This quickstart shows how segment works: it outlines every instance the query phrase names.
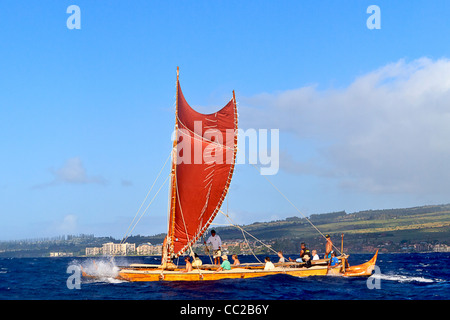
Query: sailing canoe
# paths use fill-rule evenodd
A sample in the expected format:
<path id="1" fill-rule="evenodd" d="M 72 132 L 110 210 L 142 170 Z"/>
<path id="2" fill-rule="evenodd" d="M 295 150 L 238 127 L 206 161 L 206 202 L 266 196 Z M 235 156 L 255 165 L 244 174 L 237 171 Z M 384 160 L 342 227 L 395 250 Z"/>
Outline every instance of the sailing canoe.
<path id="1" fill-rule="evenodd" d="M 348 256 L 341 256 L 340 265 L 333 268 L 327 267 L 328 260 L 312 262 L 312 267 L 307 268 L 295 263 L 278 264 L 274 270 L 264 271 L 264 264 L 247 264 L 225 271 L 215 272 L 216 265 L 203 266 L 186 273 L 172 262 L 188 250 L 192 251 L 192 247 L 206 231 L 217 214 L 227 194 L 234 170 L 237 148 L 237 106 L 234 90 L 232 99 L 219 111 L 209 114 L 202 114 L 191 108 L 184 97 L 179 81 L 179 69 L 177 68 L 175 124 L 175 139 L 173 143 L 169 193 L 168 218 L 168 232 L 163 244 L 162 265 L 142 266 L 133 266 L 121 268 L 116 278 L 129 281 L 190 281 L 252 278 L 280 274 L 285 274 L 298 277 L 334 275 L 349 276 L 370 276 L 375 266 L 378 251 L 370 261 L 357 266 L 348 266 Z M 82 270 L 83 277 L 93 277 Z"/>
<path id="2" fill-rule="evenodd" d="M 341 264 L 330 269 L 327 265 L 328 260 L 324 259 L 318 262 L 314 262 L 311 268 L 301 267 L 301 264 L 293 263 L 275 264 L 276 269 L 268 271 L 264 271 L 264 264 L 245 264 L 232 268 L 231 270 L 215 271 L 218 267 L 217 265 L 204 265 L 190 272 L 186 272 L 181 268 L 177 268 L 173 270 L 162 269 L 156 265 L 149 266 L 141 265 L 132 265 L 127 268 L 122 268 L 119 272 L 117 279 L 134 282 L 139 281 L 201 281 L 231 279 L 244 279 L 258 277 L 269 276 L 279 274 L 284 274 L 296 277 L 321 276 L 333 275 L 336 276 L 353 277 L 357 276 L 362 277 L 367 277 L 371 275 L 376 262 L 378 250 L 371 260 L 361 265 L 346 267 L 348 255 L 340 259 Z"/>

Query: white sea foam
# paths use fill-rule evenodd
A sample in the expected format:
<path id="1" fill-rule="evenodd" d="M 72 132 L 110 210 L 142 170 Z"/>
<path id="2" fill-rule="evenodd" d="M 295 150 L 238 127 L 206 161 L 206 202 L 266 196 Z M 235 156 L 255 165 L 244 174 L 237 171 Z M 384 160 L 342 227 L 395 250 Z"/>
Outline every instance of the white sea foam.
<path id="1" fill-rule="evenodd" d="M 91 259 L 84 261 L 81 265 L 83 271 L 87 274 L 96 278 L 90 279 L 94 281 L 113 283 L 117 283 L 124 282 L 115 278 L 118 276 L 119 269 L 116 265 L 113 259 L 103 258 L 105 259 Z"/>
<path id="2" fill-rule="evenodd" d="M 392 274 L 394 275 L 382 274 L 373 274 L 371 277 L 378 279 L 385 280 L 403 282 L 416 282 L 431 283 L 435 282 L 435 280 L 422 277 L 411 277 L 402 275 Z"/>

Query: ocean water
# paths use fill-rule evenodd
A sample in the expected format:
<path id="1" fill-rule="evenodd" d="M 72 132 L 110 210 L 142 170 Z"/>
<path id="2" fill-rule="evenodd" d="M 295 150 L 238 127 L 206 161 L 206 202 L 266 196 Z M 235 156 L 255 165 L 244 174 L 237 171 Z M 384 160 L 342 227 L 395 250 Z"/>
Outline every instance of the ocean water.
<path id="1" fill-rule="evenodd" d="M 131 283 L 114 279 L 116 265 L 127 265 L 131 263 L 159 263 L 159 257 L 115 257 L 112 264 L 110 258 L 0 258 L 0 300 L 185 300 L 350 300 L 450 300 L 450 253 L 431 253 L 421 254 L 412 254 L 378 254 L 377 265 L 380 271 L 369 278 L 346 278 L 333 276 L 298 278 L 286 275 L 279 275 L 250 279 L 229 279 L 217 281 L 193 282 L 163 282 Z M 95 262 L 95 269 L 103 278 L 95 280 L 82 279 L 77 289 L 76 275 L 71 268 L 82 265 L 85 269 L 94 268 Z M 370 259 L 372 254 L 350 254 L 350 265 L 357 265 Z M 241 256 L 241 262 L 255 262 L 252 256 Z M 206 264 L 209 257 L 202 257 Z"/>

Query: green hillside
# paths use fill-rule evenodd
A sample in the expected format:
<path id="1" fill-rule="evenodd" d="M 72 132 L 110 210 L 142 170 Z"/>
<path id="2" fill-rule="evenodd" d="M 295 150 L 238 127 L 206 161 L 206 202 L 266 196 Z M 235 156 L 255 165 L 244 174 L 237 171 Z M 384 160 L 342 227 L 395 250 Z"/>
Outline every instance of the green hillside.
<path id="1" fill-rule="evenodd" d="M 442 205 L 426 206 L 402 209 L 374 210 L 362 211 L 348 214 L 344 211 L 322 214 L 313 214 L 308 219 L 296 217 L 292 217 L 282 220 L 267 222 L 258 222 L 248 225 L 240 226 L 252 235 L 270 245 L 276 250 L 282 250 L 287 253 L 299 253 L 300 242 L 305 242 L 310 249 L 317 249 L 319 253 L 324 253 L 325 239 L 312 227 L 311 223 L 324 234 L 330 234 L 336 247 L 341 248 L 341 234 L 344 234 L 344 248 L 346 253 L 352 253 L 373 252 L 378 249 L 382 252 L 402 252 L 448 250 L 450 235 L 450 204 Z M 49 256 L 51 252 L 66 252 L 75 255 L 84 255 L 86 247 L 98 247 L 107 242 L 118 242 L 122 239 L 114 239 L 110 237 L 94 237 L 94 235 L 80 235 L 78 236 L 62 236 L 49 239 L 37 239 L 0 242 L 0 257 L 30 257 Z M 229 242 L 243 239 L 242 232 L 237 227 L 220 227 L 214 228 L 222 239 Z M 134 235 L 128 238 L 127 242 L 138 245 L 149 242 L 155 244 L 161 244 L 166 234 L 159 234 L 151 236 Z M 254 241 L 253 237 L 247 236 L 248 240 Z"/>
<path id="2" fill-rule="evenodd" d="M 450 205 L 438 205 L 436 206 L 427 206 L 403 209 L 373 210 L 364 211 L 348 214 L 344 211 L 325 214 L 314 214 L 309 217 L 309 221 L 324 234 L 330 234 L 336 246 L 340 249 L 341 234 L 344 233 L 344 244 L 346 252 L 371 252 L 379 248 L 382 252 L 432 251 L 436 244 L 444 244 L 449 245 L 450 233 Z M 259 239 L 271 242 L 274 248 L 281 249 L 287 252 L 299 252 L 300 242 L 306 242 L 310 248 L 317 248 L 320 252 L 325 244 L 324 238 L 311 225 L 305 218 L 292 217 L 283 220 L 261 223 L 256 223 L 241 227 Z M 242 238 L 241 231 L 233 227 L 215 228 L 224 240 Z"/>

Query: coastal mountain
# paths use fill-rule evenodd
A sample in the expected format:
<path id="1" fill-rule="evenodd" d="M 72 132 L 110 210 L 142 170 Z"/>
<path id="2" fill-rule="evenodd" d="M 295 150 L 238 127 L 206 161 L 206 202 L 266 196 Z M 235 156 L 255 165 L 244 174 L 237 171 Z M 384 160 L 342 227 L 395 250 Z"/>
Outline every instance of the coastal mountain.
<path id="1" fill-rule="evenodd" d="M 344 234 L 344 252 L 372 252 L 378 248 L 382 252 L 427 251 L 432 251 L 435 245 L 440 244 L 449 245 L 450 233 L 450 204 L 444 205 L 433 205 L 399 209 L 369 210 L 352 213 L 348 213 L 344 211 L 322 214 L 313 214 L 308 219 L 313 224 L 324 234 L 330 234 L 335 246 L 340 247 L 341 235 Z M 301 242 L 307 243 L 308 247 L 323 249 L 325 242 L 323 236 L 318 233 L 305 218 L 292 217 L 282 220 L 267 222 L 258 222 L 242 227 L 257 238 L 271 243 L 274 248 L 279 248 L 287 252 L 299 252 Z M 231 239 L 242 237 L 241 231 L 232 227 L 216 228 L 222 239 Z"/>
<path id="2" fill-rule="evenodd" d="M 317 248 L 320 253 L 325 245 L 325 239 L 311 226 L 311 222 L 324 234 L 330 235 L 336 247 L 340 248 L 341 237 L 344 233 L 344 252 L 351 253 L 373 252 L 378 249 L 382 252 L 434 251 L 437 246 L 450 246 L 450 204 L 444 205 L 433 205 L 399 209 L 370 210 L 348 213 L 344 211 L 320 214 L 312 214 L 308 219 L 296 217 L 291 217 L 281 220 L 266 222 L 256 222 L 252 224 L 240 226 L 252 235 L 270 245 L 276 250 L 282 250 L 287 253 L 299 253 L 300 242 L 305 242 L 310 249 Z M 80 235 L 78 236 L 62 236 L 49 239 L 37 239 L 6 241 L 0 242 L 0 257 L 36 257 L 49 256 L 51 252 L 66 252 L 75 255 L 84 255 L 86 247 L 95 247 L 107 242 L 117 242 L 121 240 L 110 237 L 96 237 L 92 235 Z M 231 226 L 214 228 L 224 241 L 243 239 L 241 230 Z M 139 245 L 144 243 L 161 244 L 166 234 L 159 234 L 151 236 L 134 235 L 128 238 L 127 242 Z"/>

